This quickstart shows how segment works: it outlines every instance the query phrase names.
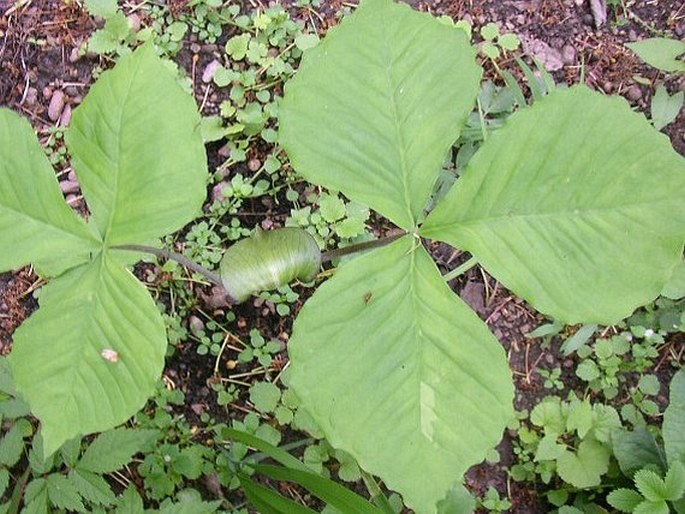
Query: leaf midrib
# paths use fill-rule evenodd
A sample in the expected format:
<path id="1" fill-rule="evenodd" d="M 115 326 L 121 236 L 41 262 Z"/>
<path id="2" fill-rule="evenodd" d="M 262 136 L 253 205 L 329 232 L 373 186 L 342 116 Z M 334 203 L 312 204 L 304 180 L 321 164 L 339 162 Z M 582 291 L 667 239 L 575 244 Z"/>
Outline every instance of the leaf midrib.
<path id="1" fill-rule="evenodd" d="M 402 129 L 401 118 L 399 114 L 400 103 L 397 97 L 397 84 L 395 84 L 393 72 L 393 48 L 390 42 L 392 35 L 388 30 L 388 23 L 380 23 L 383 30 L 383 36 L 382 40 L 384 53 L 384 68 L 388 89 L 388 99 L 392 112 L 392 119 L 394 123 L 395 135 L 398 145 L 397 149 L 400 162 L 400 172 L 405 206 L 408 218 L 412 226 L 417 222 L 413 214 L 411 196 L 408 178 L 411 171 L 408 169 L 406 153 L 407 147 Z M 421 31 L 425 26 L 425 22 L 414 29 L 414 33 L 405 37 L 411 40 L 415 34 Z M 413 227 L 401 227 L 408 230 Z"/>
<path id="2" fill-rule="evenodd" d="M 64 234 L 70 237 L 75 237 L 89 243 L 97 243 L 93 248 L 96 248 L 101 241 L 95 237 L 87 228 L 85 224 L 81 225 L 83 232 L 79 234 L 75 229 L 71 231 L 71 228 L 58 225 L 52 224 L 45 220 L 35 216 L 25 211 L 21 211 L 6 205 L 0 205 L 0 210 L 10 211 L 8 212 L 17 216 L 17 217 L 26 219 L 44 228 L 40 229 L 43 230 L 56 231 Z M 75 212 L 73 216 L 77 216 Z"/>
<path id="3" fill-rule="evenodd" d="M 127 87 L 120 103 L 119 118 L 117 128 L 118 130 L 116 134 L 118 151 L 115 157 L 116 161 L 114 177 L 112 203 L 106 228 L 103 236 L 104 240 L 103 245 L 104 248 L 109 248 L 116 213 L 120 192 L 119 182 L 122 173 L 121 164 L 121 156 L 123 155 L 122 140 L 122 129 L 126 108 L 129 101 L 132 88 L 140 67 L 140 63 L 135 60 L 130 79 L 128 82 Z M 97 214 L 93 213 L 94 217 Z"/>
<path id="4" fill-rule="evenodd" d="M 453 228 L 457 226 L 473 225 L 478 224 L 501 221 L 503 220 L 514 221 L 518 219 L 535 218 L 551 218 L 560 217 L 569 218 L 573 217 L 577 218 L 584 217 L 598 213 L 611 212 L 620 213 L 632 210 L 632 208 L 654 207 L 656 205 L 663 205 L 670 202 L 680 202 L 681 199 L 668 197 L 667 199 L 657 199 L 641 202 L 632 202 L 617 206 L 605 207 L 598 207 L 578 209 L 565 209 L 554 212 L 516 213 L 506 213 L 490 216 L 466 219 L 459 219 L 448 223 L 444 223 L 430 226 L 429 232 Z"/>

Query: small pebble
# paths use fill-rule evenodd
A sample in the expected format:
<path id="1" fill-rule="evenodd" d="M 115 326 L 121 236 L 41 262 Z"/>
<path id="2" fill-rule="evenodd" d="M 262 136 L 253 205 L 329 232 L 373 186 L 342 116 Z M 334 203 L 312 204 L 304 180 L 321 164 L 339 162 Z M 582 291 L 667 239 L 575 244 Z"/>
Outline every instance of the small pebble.
<path id="1" fill-rule="evenodd" d="M 626 93 L 626 97 L 631 101 L 634 102 L 639 100 L 642 96 L 642 92 L 641 88 L 637 85 L 633 85 L 628 88 L 628 89 Z"/>
<path id="2" fill-rule="evenodd" d="M 72 97 L 77 95 L 78 93 L 78 88 L 74 86 L 67 86 L 64 88 L 64 92 L 69 96 Z"/>
<path id="3" fill-rule="evenodd" d="M 227 144 L 223 146 L 217 151 L 218 155 L 224 158 L 228 158 L 229 157 L 231 152 L 230 148 L 228 144 Z"/>
<path id="4" fill-rule="evenodd" d="M 30 87 L 27 91 L 27 92 L 25 100 L 26 105 L 31 106 L 35 105 L 37 102 L 38 96 L 38 92 L 36 88 Z"/>
<path id="5" fill-rule="evenodd" d="M 48 116 L 51 121 L 56 121 L 59 119 L 65 104 L 65 95 L 61 90 L 57 90 L 52 93 L 48 109 Z"/>
<path id="6" fill-rule="evenodd" d="M 224 189 L 228 187 L 231 184 L 228 182 L 221 182 L 212 187 L 211 198 L 213 202 L 223 202 L 225 199 L 224 193 Z"/>
<path id="7" fill-rule="evenodd" d="M 76 173 L 73 169 L 69 171 L 67 178 L 72 181 L 78 181 Z"/>
<path id="8" fill-rule="evenodd" d="M 80 46 L 75 46 L 77 47 L 72 48 L 69 55 L 69 60 L 72 64 L 73 63 L 79 60 L 81 56 L 81 50 Z"/>
<path id="9" fill-rule="evenodd" d="M 202 45 L 201 49 L 203 53 L 207 53 L 210 54 L 218 51 L 219 50 L 219 46 L 215 44 L 204 44 L 206 45 Z"/>
<path id="10" fill-rule="evenodd" d="M 258 171 L 261 167 L 261 161 L 258 159 L 254 158 L 249 160 L 247 165 L 248 165 L 249 170 L 254 172 Z"/>
<path id="11" fill-rule="evenodd" d="M 61 191 L 65 194 L 72 194 L 78 192 L 80 188 L 79 183 L 75 181 L 69 180 L 65 180 L 60 182 L 60 187 Z"/>
<path id="12" fill-rule="evenodd" d="M 50 87 L 49 86 L 45 86 L 42 90 L 42 94 L 45 99 L 50 99 L 53 93 L 53 89 Z"/>
<path id="13" fill-rule="evenodd" d="M 59 122 L 60 126 L 65 127 L 69 126 L 70 124 L 71 119 L 72 115 L 72 109 L 71 107 L 68 103 L 64 108 L 60 117 Z"/>
<path id="14" fill-rule="evenodd" d="M 602 86 L 602 90 L 606 93 L 608 94 L 612 92 L 613 90 L 613 83 L 609 81 L 606 81 Z"/>
<path id="15" fill-rule="evenodd" d="M 189 328 L 192 333 L 197 336 L 200 332 L 204 331 L 205 326 L 202 320 L 193 314 L 189 319 Z"/>
<path id="16" fill-rule="evenodd" d="M 141 26 L 141 22 L 140 17 L 135 13 L 133 13 L 128 16 L 128 20 L 130 25 L 133 32 L 137 32 L 139 31 Z"/>
<path id="17" fill-rule="evenodd" d="M 576 58 L 577 53 L 575 47 L 569 44 L 562 46 L 561 52 L 562 60 L 565 65 L 571 65 L 575 64 Z"/>
<path id="18" fill-rule="evenodd" d="M 203 72 L 202 77 L 202 82 L 207 83 L 212 82 L 214 74 L 216 70 L 220 65 L 219 61 L 215 59 L 208 63 Z"/>
<path id="19" fill-rule="evenodd" d="M 195 54 L 201 53 L 200 52 L 202 48 L 198 43 L 193 43 L 190 46 L 191 52 L 192 52 Z"/>

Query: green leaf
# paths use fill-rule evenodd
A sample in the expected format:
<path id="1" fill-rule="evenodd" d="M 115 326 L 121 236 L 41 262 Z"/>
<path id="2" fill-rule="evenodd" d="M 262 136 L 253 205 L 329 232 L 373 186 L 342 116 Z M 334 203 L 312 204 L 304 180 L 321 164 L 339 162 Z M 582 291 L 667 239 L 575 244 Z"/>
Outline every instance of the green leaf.
<path id="1" fill-rule="evenodd" d="M 242 302 L 257 292 L 274 289 L 297 279 L 306 282 L 313 280 L 320 269 L 321 255 L 318 245 L 309 233 L 299 228 L 283 228 L 269 231 L 257 230 L 254 235 L 235 243 L 225 252 L 220 266 L 222 280 L 226 289 L 235 301 Z"/>
<path id="2" fill-rule="evenodd" d="M 28 401 L 37 417 L 41 420 L 45 455 L 51 454 L 65 441 L 77 435 L 105 430 L 122 423 L 141 407 L 152 393 L 163 368 L 166 348 L 166 333 L 163 321 L 153 300 L 134 276 L 110 257 L 101 256 L 89 266 L 72 270 L 44 287 L 41 296 L 41 307 L 14 333 L 14 348 L 9 358 L 18 392 Z M 46 354 L 45 334 L 50 334 L 50 349 Z"/>
<path id="3" fill-rule="evenodd" d="M 680 262 L 675 269 L 670 279 L 661 291 L 661 295 L 667 297 L 667 298 L 676 300 L 685 297 L 685 259 L 680 261 Z"/>
<path id="4" fill-rule="evenodd" d="M 500 34 L 499 28 L 496 24 L 491 22 L 481 27 L 480 32 L 481 36 L 487 41 L 494 41 Z"/>
<path id="5" fill-rule="evenodd" d="M 258 411 L 266 413 L 273 412 L 276 408 L 281 397 L 281 392 L 277 385 L 270 382 L 264 382 L 260 381 L 251 386 L 249 392 L 250 400 Z"/>
<path id="6" fill-rule="evenodd" d="M 134 485 L 129 485 L 129 486 L 118 499 L 115 514 L 142 514 L 145 512 L 142 500 Z"/>
<path id="7" fill-rule="evenodd" d="M 634 490 L 623 488 L 622 488 L 609 492 L 606 499 L 610 505 L 621 512 L 628 513 L 632 513 L 634 510 L 643 500 L 642 496 Z"/>
<path id="8" fill-rule="evenodd" d="M 635 514 L 669 514 L 670 510 L 666 502 L 662 500 L 663 501 L 653 501 L 645 500 L 637 506 L 633 512 Z"/>
<path id="9" fill-rule="evenodd" d="M 662 430 L 662 434 L 664 441 L 664 446 L 668 464 L 671 465 L 675 462 L 685 463 L 685 370 L 680 369 L 673 377 L 670 386 L 670 397 L 669 406 L 665 409 Z"/>
<path id="10" fill-rule="evenodd" d="M 641 469 L 636 472 L 634 476 L 634 482 L 639 492 L 649 501 L 658 502 L 666 499 L 667 495 L 666 487 L 663 479 L 653 471 L 648 469 Z"/>
<path id="11" fill-rule="evenodd" d="M 24 438 L 32 435 L 33 429 L 29 421 L 25 419 L 18 419 L 0 441 L 0 464 L 8 467 L 12 467 L 18 462 L 22 455 L 25 447 Z"/>
<path id="12" fill-rule="evenodd" d="M 218 508 L 221 503 L 220 501 L 209 502 L 205 502 L 200 499 L 194 499 L 172 503 L 167 503 L 162 506 L 159 511 L 159 514 L 211 514 L 217 511 Z"/>
<path id="13" fill-rule="evenodd" d="M 685 61 L 677 59 L 685 52 L 685 42 L 666 38 L 651 38 L 646 40 L 626 44 L 626 46 L 635 52 L 643 61 L 652 66 L 668 72 L 685 72 Z"/>
<path id="14" fill-rule="evenodd" d="M 666 491 L 666 500 L 673 501 L 679 500 L 685 492 L 685 465 L 678 461 L 675 461 L 670 467 L 664 478 L 664 482 Z"/>
<path id="15" fill-rule="evenodd" d="M 306 52 L 295 78 L 288 82 L 279 112 L 280 141 L 288 153 L 297 172 L 310 181 L 344 193 L 349 198 L 369 206 L 407 230 L 412 229 L 422 215 L 446 153 L 459 134 L 459 129 L 470 112 L 479 89 L 481 71 L 474 61 L 475 56 L 464 32 L 443 24 L 429 15 L 388 0 L 365 0 L 357 10 L 329 33 L 319 45 Z"/>
<path id="16" fill-rule="evenodd" d="M 175 459 L 173 463 L 174 470 L 185 477 L 194 480 L 199 478 L 202 472 L 204 461 L 204 457 L 206 453 L 206 448 L 200 445 L 192 445 L 183 449 Z"/>
<path id="17" fill-rule="evenodd" d="M 198 215 L 206 194 L 206 157 L 200 130 L 200 117 L 192 97 L 185 93 L 172 73 L 156 55 L 151 45 L 145 45 L 131 55 L 120 59 L 115 68 L 102 74 L 79 107 L 75 110 L 66 140 L 73 158 L 73 163 L 94 221 L 107 247 L 118 244 L 145 243 L 179 229 Z"/>
<path id="18" fill-rule="evenodd" d="M 557 443 L 558 434 L 550 433 L 542 437 L 539 442 L 535 454 L 534 460 L 538 462 L 546 460 L 555 460 L 562 454 L 565 449 L 564 445 Z"/>
<path id="19" fill-rule="evenodd" d="M 661 83 L 656 89 L 651 102 L 651 110 L 652 122 L 657 131 L 661 129 L 674 121 L 678 115 L 683 105 L 685 98 L 685 92 L 681 91 L 670 96 L 665 88 Z"/>
<path id="20" fill-rule="evenodd" d="M 323 193 L 319 200 L 319 205 L 321 214 L 325 220 L 332 223 L 341 219 L 346 216 L 346 210 L 344 202 L 336 195 L 328 194 Z"/>
<path id="21" fill-rule="evenodd" d="M 513 51 L 519 48 L 521 44 L 520 38 L 515 34 L 511 33 L 507 33 L 500 36 L 497 41 L 499 46 L 508 51 Z"/>
<path id="22" fill-rule="evenodd" d="M 510 374 L 502 348 L 479 318 L 448 288 L 426 251 L 408 236 L 387 246 L 358 257 L 337 271 L 333 278 L 321 286 L 299 313 L 288 348 L 291 360 L 290 385 L 333 446 L 351 453 L 362 468 L 383 478 L 388 487 L 401 493 L 408 505 L 421 512 L 433 512 L 437 502 L 468 467 L 482 460 L 501 437 L 502 430 L 512 415 Z"/>
<path id="23" fill-rule="evenodd" d="M 9 484 L 10 477 L 9 472 L 7 469 L 0 469 L 0 496 L 3 496 L 5 493 Z"/>
<path id="24" fill-rule="evenodd" d="M 78 492 L 84 499 L 93 504 L 108 506 L 115 503 L 116 498 L 109 485 L 102 476 L 84 470 L 76 469 L 70 469 L 68 477 Z"/>
<path id="25" fill-rule="evenodd" d="M 21 512 L 21 514 L 48 514 L 48 501 L 47 480 L 44 478 L 37 478 L 28 483 L 24 495 L 24 507 Z"/>
<path id="26" fill-rule="evenodd" d="M 319 42 L 319 36 L 315 33 L 309 33 L 307 34 L 303 33 L 296 36 L 294 41 L 297 48 L 303 51 L 308 50 L 315 47 Z"/>
<path id="27" fill-rule="evenodd" d="M 313 473 L 276 466 L 268 465 L 254 465 L 255 471 L 278 481 L 287 481 L 296 483 L 302 486 L 319 499 L 347 514 L 378 514 L 382 511 L 357 494 L 332 480 Z"/>
<path id="28" fill-rule="evenodd" d="M 629 431 L 622 429 L 617 429 L 612 431 L 611 437 L 613 453 L 623 474 L 632 479 L 635 472 L 644 467 L 652 465 L 661 470 L 665 470 L 665 463 L 661 452 L 653 435 L 643 428 L 639 428 L 634 431 Z"/>
<path id="29" fill-rule="evenodd" d="M 587 438 L 580 442 L 577 452 L 565 451 L 560 455 L 557 461 L 557 471 L 560 477 L 566 482 L 578 488 L 586 488 L 598 486 L 601 482 L 601 476 L 605 474 L 608 470 L 610 454 L 606 448 L 600 443 L 591 438 Z"/>
<path id="30" fill-rule="evenodd" d="M 235 61 L 239 61 L 245 58 L 248 49 L 248 45 L 252 35 L 248 33 L 244 33 L 239 35 L 231 37 L 227 42 L 225 46 L 226 53 Z"/>
<path id="31" fill-rule="evenodd" d="M 85 6 L 88 12 L 93 16 L 98 16 L 106 18 L 112 15 L 117 12 L 118 8 L 116 0 L 85 0 Z"/>
<path id="32" fill-rule="evenodd" d="M 590 360 L 583 360 L 578 366 L 576 370 L 576 375 L 583 380 L 587 382 L 597 379 L 600 375 L 600 371 L 597 365 L 594 361 Z"/>
<path id="33" fill-rule="evenodd" d="M 548 397 L 535 406 L 531 412 L 530 419 L 533 424 L 543 428 L 546 434 L 561 434 L 565 432 L 565 420 L 561 410 L 561 405 L 558 397 Z"/>
<path id="34" fill-rule="evenodd" d="M 657 296 L 681 259 L 685 229 L 685 160 L 674 151 L 667 138 L 653 130 L 642 115 L 633 112 L 623 98 L 607 98 L 581 85 L 565 90 L 556 90 L 530 107 L 515 114 L 483 144 L 451 191 L 429 216 L 421 230 L 422 236 L 438 239 L 471 252 L 492 275 L 539 310 L 565 323 L 614 323 Z"/>
<path id="35" fill-rule="evenodd" d="M 109 473 L 119 470 L 131 461 L 135 455 L 149 446 L 151 442 L 155 440 L 158 434 L 158 430 L 141 430 L 125 428 L 118 428 L 102 433 L 90 444 L 77 464 L 77 469 L 94 473 Z"/>
<path id="36" fill-rule="evenodd" d="M 593 417 L 592 434 L 594 438 L 603 443 L 610 443 L 612 430 L 622 427 L 621 422 L 618 412 L 611 406 L 610 406 L 597 403 L 593 405 Z"/>
<path id="37" fill-rule="evenodd" d="M 593 426 L 593 411 L 589 399 L 579 402 L 571 403 L 567 419 L 567 431 L 571 432 L 576 431 L 579 437 L 583 439 Z"/>
<path id="38" fill-rule="evenodd" d="M 597 329 L 597 324 L 585 324 L 578 329 L 571 337 L 564 341 L 560 349 L 566 357 L 587 343 L 592 337 Z"/>
<path id="39" fill-rule="evenodd" d="M 281 495 L 275 491 L 253 481 L 247 475 L 241 474 L 237 474 L 241 485 L 248 499 L 257 509 L 261 514 L 314 514 L 316 512 Z"/>
<path id="40" fill-rule="evenodd" d="M 27 121 L 8 109 L 0 109 L 0 246 L 3 250 L 0 254 L 0 272 L 20 267 L 29 263 L 52 264 L 51 274 L 57 275 L 69 268 L 88 261 L 90 252 L 96 252 L 99 247 L 98 236 L 86 226 L 84 220 L 71 210 L 65 202 L 60 190 L 55 174 L 31 126 Z"/>
<path id="41" fill-rule="evenodd" d="M 46 480 L 48 497 L 50 501 L 54 506 L 71 511 L 86 512 L 79 494 L 74 484 L 64 475 L 54 473 L 49 475 Z"/>
<path id="42" fill-rule="evenodd" d="M 638 389 L 646 395 L 654 396 L 658 394 L 660 390 L 660 384 L 657 375 L 647 374 L 641 376 L 638 382 Z"/>
<path id="43" fill-rule="evenodd" d="M 472 514 L 476 508 L 476 500 L 471 492 L 465 488 L 463 484 L 457 482 L 448 493 L 445 498 L 438 502 L 437 507 L 437 514 L 452 514 L 456 513 L 463 514 Z"/>

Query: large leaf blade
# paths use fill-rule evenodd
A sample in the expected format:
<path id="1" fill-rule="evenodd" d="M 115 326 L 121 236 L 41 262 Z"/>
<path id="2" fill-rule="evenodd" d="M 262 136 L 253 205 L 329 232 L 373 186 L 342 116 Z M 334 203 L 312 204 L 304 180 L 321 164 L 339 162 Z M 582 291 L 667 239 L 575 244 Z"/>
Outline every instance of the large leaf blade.
<path id="1" fill-rule="evenodd" d="M 675 462 L 685 463 L 685 371 L 680 370 L 673 377 L 671 381 L 670 388 L 669 405 L 665 411 L 662 430 L 663 431 L 664 447 L 669 467 Z"/>
<path id="2" fill-rule="evenodd" d="M 90 253 L 96 251 L 99 245 L 97 235 L 88 229 L 85 222 L 68 207 L 60 191 L 54 172 L 29 123 L 18 115 L 7 109 L 0 109 L 0 248 L 0 271 L 6 271 L 29 263 L 60 264 L 49 268 L 56 274 L 88 260 Z"/>
<path id="3" fill-rule="evenodd" d="M 299 313 L 289 345 L 291 361 L 290 384 L 334 447 L 343 449 L 353 455 L 362 467 L 382 478 L 388 486 L 402 493 L 408 505 L 421 512 L 434 512 L 436 504 L 468 467 L 484 458 L 487 449 L 495 445 L 511 415 L 512 384 L 504 352 L 485 325 L 446 285 L 423 247 L 413 248 L 413 238 L 408 236 L 392 244 L 359 257 L 338 271 L 334 277 L 319 288 Z"/>
<path id="4" fill-rule="evenodd" d="M 643 116 L 632 112 L 623 98 L 606 98 L 581 86 L 557 92 L 511 118 L 503 129 L 493 134 L 473 159 L 463 177 L 428 218 L 421 232 L 424 236 L 439 239 L 472 252 L 494 276 L 541 311 L 567 323 L 590 322 L 610 324 L 628 315 L 637 307 L 657 297 L 679 261 L 685 232 L 685 160 L 674 152 L 667 138 L 651 129 Z"/>
<path id="5" fill-rule="evenodd" d="M 73 163 L 95 222 L 107 245 L 148 242 L 178 229 L 198 215 L 204 198 L 207 174 L 206 157 L 199 128 L 200 117 L 192 97 L 182 90 L 175 77 L 155 54 L 152 46 L 146 45 L 129 56 L 122 58 L 114 69 L 103 73 L 74 114 L 66 139 L 73 158 Z"/>
<path id="6" fill-rule="evenodd" d="M 306 53 L 296 76 L 287 84 L 283 101 L 279 110 L 280 142 L 286 149 L 296 170 L 309 181 L 343 192 L 350 198 L 370 206 L 404 229 L 411 230 L 421 216 L 448 149 L 457 137 L 477 95 L 481 71 L 474 61 L 475 55 L 464 32 L 440 23 L 431 16 L 387 0 L 365 0 L 355 13 L 329 32 L 324 41 Z"/>
<path id="7" fill-rule="evenodd" d="M 32 410 L 41 421 L 45 454 L 51 454 L 65 441 L 77 435 L 102 431 L 122 423 L 138 410 L 152 393 L 163 368 L 166 345 L 166 334 L 162 319 L 151 297 L 137 279 L 110 256 L 102 256 L 90 265 L 73 270 L 50 283 L 41 293 L 41 307 L 14 333 L 14 347 L 9 359 L 17 391 L 30 403 Z"/>

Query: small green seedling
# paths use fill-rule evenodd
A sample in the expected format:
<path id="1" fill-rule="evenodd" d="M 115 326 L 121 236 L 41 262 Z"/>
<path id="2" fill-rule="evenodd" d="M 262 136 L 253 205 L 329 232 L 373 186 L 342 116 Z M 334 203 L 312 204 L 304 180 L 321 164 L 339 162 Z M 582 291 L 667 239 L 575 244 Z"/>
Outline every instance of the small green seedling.
<path id="1" fill-rule="evenodd" d="M 491 59 L 498 59 L 502 54 L 502 52 L 513 51 L 519 48 L 521 43 L 520 39 L 516 34 L 510 33 L 501 34 L 498 25 L 494 23 L 489 23 L 480 28 L 480 33 L 484 41 L 480 44 L 480 51 L 487 57 Z"/>
<path id="2" fill-rule="evenodd" d="M 685 102 L 685 92 L 680 91 L 670 96 L 664 85 L 660 83 L 657 87 L 651 101 L 651 109 L 652 123 L 657 130 L 660 130 L 674 121 L 677 117 Z"/>
<path id="3" fill-rule="evenodd" d="M 682 436 L 685 432 L 685 371 L 681 370 L 673 377 L 670 386 L 670 402 L 665 411 L 661 433 L 663 440 L 663 448 L 660 447 L 652 434 L 641 428 L 633 431 L 615 430 L 612 434 L 613 450 L 621 470 L 627 477 L 633 480 L 636 489 L 619 488 L 611 492 L 607 497 L 607 502 L 619 511 L 627 513 L 669 513 L 671 508 L 680 514 L 685 513 L 685 440 Z"/>
<path id="4" fill-rule="evenodd" d="M 685 73 L 685 60 L 682 59 L 682 55 L 685 54 L 685 42 L 667 38 L 652 38 L 626 44 L 626 46 L 635 52 L 646 63 L 663 71 Z"/>

